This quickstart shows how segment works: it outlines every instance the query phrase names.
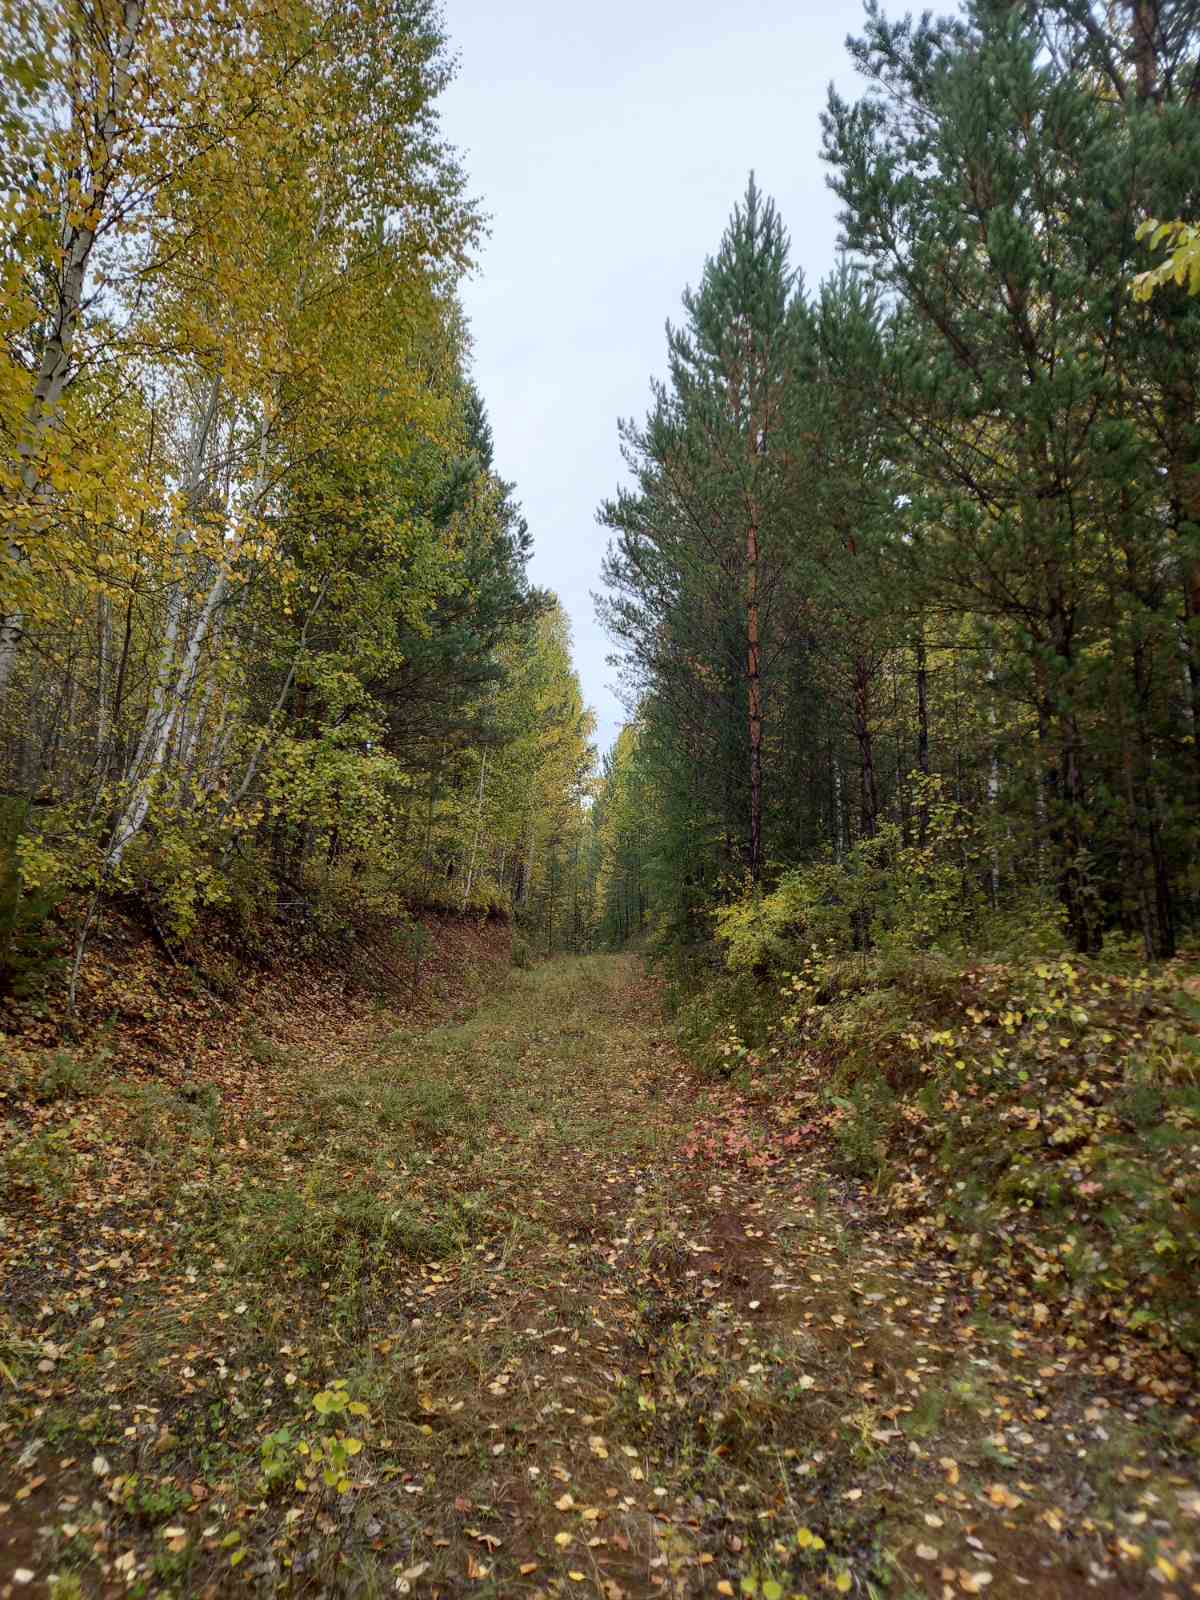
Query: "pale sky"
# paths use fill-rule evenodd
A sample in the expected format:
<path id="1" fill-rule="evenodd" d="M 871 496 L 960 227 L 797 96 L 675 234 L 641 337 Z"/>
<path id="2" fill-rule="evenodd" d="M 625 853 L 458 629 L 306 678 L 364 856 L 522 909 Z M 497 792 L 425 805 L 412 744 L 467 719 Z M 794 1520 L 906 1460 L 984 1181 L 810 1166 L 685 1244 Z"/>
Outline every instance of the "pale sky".
<path id="1" fill-rule="evenodd" d="M 493 220 L 478 272 L 462 289 L 474 339 L 474 372 L 494 426 L 497 470 L 514 484 L 534 536 L 533 581 L 557 591 L 571 619 L 576 663 L 585 697 L 598 714 L 598 746 L 608 748 L 624 719 L 605 658 L 613 649 L 595 619 L 591 592 L 598 590 L 607 533 L 595 523 L 595 508 L 622 481 L 616 419 L 645 414 L 651 376 L 665 370 L 665 320 L 679 320 L 681 291 L 696 282 L 754 168 L 760 187 L 775 198 L 792 236 L 792 257 L 812 287 L 834 262 L 836 201 L 825 185 L 817 122 L 831 78 L 847 93 L 856 88 L 843 40 L 861 24 L 860 0 L 818 6 L 811 0 L 764 0 L 752 7 L 709 0 L 615 0 L 581 7 L 566 0 L 534 0 L 502 6 L 479 0 L 445 0 L 447 32 L 460 60 L 460 75 L 441 102 L 444 132 L 462 153 L 472 188 Z"/>

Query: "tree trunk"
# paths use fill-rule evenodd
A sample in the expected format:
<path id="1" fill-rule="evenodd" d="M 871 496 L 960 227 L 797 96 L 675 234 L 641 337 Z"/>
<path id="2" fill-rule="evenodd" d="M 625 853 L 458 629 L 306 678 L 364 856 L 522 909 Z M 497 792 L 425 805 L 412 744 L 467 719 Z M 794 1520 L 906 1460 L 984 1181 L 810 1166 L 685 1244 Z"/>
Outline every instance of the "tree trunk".
<path id="1" fill-rule="evenodd" d="M 1131 0 L 1129 7 L 1137 98 L 1143 103 L 1159 98 L 1158 72 L 1159 8 L 1158 0 Z"/>
<path id="2" fill-rule="evenodd" d="M 466 878 L 463 899 L 463 911 L 467 908 L 473 883 L 475 867 L 480 840 L 482 823 L 482 812 L 486 767 L 486 750 L 481 754 L 479 783 L 478 787 L 476 823 Z"/>
<path id="3" fill-rule="evenodd" d="M 314 618 L 320 610 L 327 592 L 331 576 L 327 574 L 303 624 L 297 648 L 264 729 L 258 741 L 238 787 L 223 807 L 218 822 L 218 827 L 226 822 L 245 798 L 257 774 L 263 756 L 269 743 L 273 725 L 283 710 L 294 683 L 299 664 L 306 648 L 309 629 Z M 233 846 L 232 839 L 225 844 L 220 860 L 223 866 Z"/>
<path id="4" fill-rule="evenodd" d="M 747 674 L 749 713 L 749 763 L 750 771 L 749 868 L 752 880 L 757 882 L 761 876 L 763 853 L 763 832 L 762 825 L 763 803 L 762 743 L 763 731 L 759 597 L 759 552 L 757 523 L 752 520 L 748 526 L 746 545 L 746 600 Z"/>
<path id="5" fill-rule="evenodd" d="M 867 662 L 860 657 L 854 663 L 854 723 L 860 758 L 860 814 L 862 837 L 873 838 L 878 830 L 879 801 L 874 761 L 873 738 L 870 722 L 870 672 Z"/>
<path id="6" fill-rule="evenodd" d="M 109 600 L 102 592 L 98 600 L 97 627 L 97 697 L 94 770 L 98 777 L 102 777 L 109 741 L 109 715 L 108 682 L 111 652 L 111 630 Z"/>
<path id="7" fill-rule="evenodd" d="M 126 805 L 114 829 L 105 858 L 105 872 L 117 871 L 128 847 L 140 831 L 148 815 L 155 783 L 163 764 L 177 718 L 185 710 L 187 685 L 194 680 L 197 665 L 217 608 L 224 596 L 228 582 L 228 571 L 222 563 L 212 581 L 203 606 L 189 637 L 183 659 L 176 673 L 171 672 L 179 621 L 178 610 L 182 604 L 181 593 L 169 629 L 169 648 L 165 642 L 159 672 L 134 764 L 132 789 Z"/>
<path id="8" fill-rule="evenodd" d="M 987 714 L 989 733 L 989 757 L 987 787 L 989 824 L 994 836 L 990 853 L 990 893 L 993 910 L 998 909 L 1000 896 L 1001 882 L 1000 858 L 995 840 L 995 833 L 999 812 L 1000 778 L 1000 759 L 997 738 L 997 714 L 995 700 L 995 670 L 989 665 L 986 676 L 987 690 Z"/>
<path id="9" fill-rule="evenodd" d="M 63 271 L 51 326 L 48 330 L 18 449 L 20 464 L 20 494 L 31 513 L 47 484 L 40 456 L 47 437 L 54 426 L 71 371 L 73 350 L 80 323 L 88 266 L 116 173 L 116 140 L 130 81 L 130 69 L 145 15 L 145 0 L 123 0 L 121 29 L 112 55 L 105 99 L 90 112 L 82 87 L 73 97 L 72 115 L 77 124 L 86 119 L 98 141 L 97 156 L 85 178 L 90 192 L 71 202 L 62 240 Z M 0 698 L 6 689 L 16 665 L 25 628 L 24 612 L 17 610 L 0 615 Z M 17 571 L 29 569 L 29 554 L 23 542 L 9 535 L 5 539 L 6 559 Z M 27 537 L 37 537 L 39 517 L 32 514 Z"/>
<path id="10" fill-rule="evenodd" d="M 927 779 L 930 773 L 929 729 L 928 714 L 927 656 L 923 625 L 919 625 L 915 644 L 918 730 L 917 747 L 918 770 Z M 918 813 L 918 842 L 923 846 L 928 836 L 929 818 L 929 795 L 927 786 L 922 789 Z"/>
<path id="11" fill-rule="evenodd" d="M 1085 862 L 1086 853 L 1081 828 L 1084 811 L 1084 789 L 1077 724 L 1073 715 L 1042 707 L 1039 720 L 1044 728 L 1048 746 L 1045 784 L 1049 839 L 1058 885 L 1059 899 L 1065 914 L 1068 934 L 1077 953 L 1098 954 L 1102 935 L 1092 907 Z"/>
<path id="12" fill-rule="evenodd" d="M 436 786 L 437 777 L 440 771 L 441 759 L 440 751 L 438 761 L 430 768 L 427 801 L 427 807 L 422 874 L 424 888 L 427 892 L 432 876 L 432 841 Z"/>
<path id="13" fill-rule="evenodd" d="M 1136 776 L 1134 782 L 1134 804 L 1130 822 L 1140 837 L 1138 841 L 1139 853 L 1145 855 L 1150 883 L 1146 885 L 1143 871 L 1142 892 L 1148 904 L 1143 928 L 1147 959 L 1170 959 L 1176 952 L 1174 900 L 1169 869 L 1163 845 L 1159 800 L 1154 774 L 1153 748 L 1149 725 L 1151 692 L 1150 673 L 1144 641 L 1135 638 L 1132 655 L 1135 699 Z"/>

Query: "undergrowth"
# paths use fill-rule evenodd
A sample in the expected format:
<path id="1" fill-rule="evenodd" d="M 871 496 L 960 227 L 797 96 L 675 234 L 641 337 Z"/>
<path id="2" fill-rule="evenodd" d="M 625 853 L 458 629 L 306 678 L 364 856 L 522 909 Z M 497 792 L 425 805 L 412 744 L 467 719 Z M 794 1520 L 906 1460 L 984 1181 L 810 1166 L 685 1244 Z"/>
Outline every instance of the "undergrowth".
<path id="1" fill-rule="evenodd" d="M 866 955 L 792 946 L 792 963 L 767 975 L 734 968 L 681 999 L 676 1010 L 677 1038 L 698 1064 L 818 1120 L 836 1169 L 871 1186 L 915 1240 L 985 1266 L 1024 1299 L 1034 1324 L 1063 1318 L 1094 1335 L 1103 1324 L 1200 1354 L 1200 1311 L 1193 1291 L 1200 1269 L 1200 979 L 1187 959 L 1148 971 L 1118 957 L 1102 964 L 1064 955 L 992 960 L 892 948 Z"/>

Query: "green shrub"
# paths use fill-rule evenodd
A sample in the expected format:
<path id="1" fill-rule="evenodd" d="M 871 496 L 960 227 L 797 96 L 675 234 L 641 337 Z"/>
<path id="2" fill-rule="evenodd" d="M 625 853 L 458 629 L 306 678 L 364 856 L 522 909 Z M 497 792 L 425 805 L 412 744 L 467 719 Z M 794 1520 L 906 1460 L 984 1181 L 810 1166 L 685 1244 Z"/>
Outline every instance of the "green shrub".
<path id="1" fill-rule="evenodd" d="M 954 950 L 961 947 L 975 932 L 982 910 L 980 840 L 966 810 L 943 797 L 939 780 L 913 778 L 930 811 L 926 843 L 905 845 L 899 826 L 886 822 L 873 837 L 859 840 L 840 860 L 828 859 L 786 872 L 769 894 L 754 889 L 716 912 L 714 925 L 730 971 L 776 974 L 812 956 L 829 961 L 853 952 Z"/>
<path id="2" fill-rule="evenodd" d="M 173 809 L 165 815 L 155 813 L 156 831 L 143 833 L 130 848 L 124 864 L 136 890 L 151 904 L 158 906 L 170 932 L 182 941 L 192 934 L 204 912 L 229 905 L 229 883 L 214 859 L 213 840 L 201 827 L 201 816 Z"/>
<path id="3" fill-rule="evenodd" d="M 895 1097 L 882 1077 L 862 1075 L 842 1094 L 831 1094 L 830 1098 L 839 1114 L 833 1125 L 838 1166 L 848 1174 L 874 1184 L 880 1182 L 887 1170 L 889 1146 L 897 1110 Z"/>
<path id="4" fill-rule="evenodd" d="M 1193 963 L 1147 971 L 1132 947 L 1090 962 L 1064 953 L 1056 927 L 1030 903 L 1031 948 L 1022 952 L 1018 935 L 1006 961 L 956 950 L 975 914 L 968 897 L 946 892 L 937 916 L 922 923 L 908 910 L 909 888 L 885 880 L 875 841 L 857 865 L 880 890 L 867 944 L 856 947 L 854 865 L 829 863 L 789 875 L 772 894 L 745 895 L 716 916 L 728 966 L 715 973 L 691 952 L 663 960 L 676 996 L 675 1021 L 680 1043 L 699 1064 L 796 1098 L 797 1107 L 824 1104 L 834 1166 L 887 1192 L 889 1209 L 938 1246 L 996 1269 L 1047 1316 L 1114 1324 L 1191 1353 L 1200 1352 L 1200 1318 L 1194 1288 L 1200 1269 L 1200 999 Z"/>
<path id="5" fill-rule="evenodd" d="M 677 1002 L 674 1019 L 675 1037 L 684 1053 L 702 1071 L 729 1077 L 749 1063 L 755 1051 L 767 1042 L 779 1006 L 750 973 L 737 972 L 718 974 Z"/>
<path id="6" fill-rule="evenodd" d="M 28 829 L 31 808 L 24 797 L 0 796 L 0 993 L 7 992 L 22 1000 L 36 997 L 62 969 L 61 942 L 50 921 L 63 887 L 57 862 L 47 854 L 44 881 L 38 881 L 22 870 L 22 856 L 32 842 Z"/>
<path id="7" fill-rule="evenodd" d="M 474 914 L 505 921 L 510 920 L 512 910 L 511 897 L 508 891 L 486 878 L 476 878 L 465 905 L 459 900 L 459 908 Z"/>
<path id="8" fill-rule="evenodd" d="M 111 1056 L 111 1050 L 102 1046 L 87 1056 L 64 1050 L 55 1052 L 36 1075 L 31 1090 L 32 1098 L 43 1104 L 70 1099 L 84 1099 L 95 1092 L 104 1066 Z"/>

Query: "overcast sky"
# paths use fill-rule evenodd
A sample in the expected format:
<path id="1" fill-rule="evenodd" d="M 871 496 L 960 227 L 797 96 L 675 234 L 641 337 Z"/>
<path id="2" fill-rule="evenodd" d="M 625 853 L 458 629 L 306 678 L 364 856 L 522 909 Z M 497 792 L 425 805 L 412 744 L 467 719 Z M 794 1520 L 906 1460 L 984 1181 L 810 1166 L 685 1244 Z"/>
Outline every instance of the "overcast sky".
<path id="1" fill-rule="evenodd" d="M 593 615 L 607 533 L 595 523 L 595 508 L 622 480 L 616 419 L 644 415 L 650 376 L 664 372 L 664 320 L 678 318 L 681 291 L 698 278 L 753 167 L 761 188 L 776 199 L 792 237 L 793 259 L 813 285 L 834 262 L 836 202 L 823 181 L 818 120 L 830 79 L 847 91 L 856 83 L 844 49 L 845 35 L 860 28 L 861 5 L 847 0 L 760 0 L 754 7 L 711 0 L 618 0 L 583 6 L 568 0 L 534 0 L 501 6 L 482 0 L 446 0 L 446 25 L 461 71 L 442 103 L 445 133 L 462 151 L 473 188 L 493 220 L 478 272 L 462 290 L 475 341 L 474 370 L 494 427 L 498 471 L 514 482 L 534 536 L 533 580 L 557 591 L 572 621 L 576 662 L 586 698 L 597 712 L 600 749 L 610 745 L 624 718 L 605 659 L 612 649 Z"/>

